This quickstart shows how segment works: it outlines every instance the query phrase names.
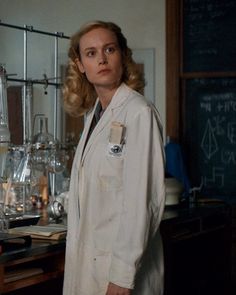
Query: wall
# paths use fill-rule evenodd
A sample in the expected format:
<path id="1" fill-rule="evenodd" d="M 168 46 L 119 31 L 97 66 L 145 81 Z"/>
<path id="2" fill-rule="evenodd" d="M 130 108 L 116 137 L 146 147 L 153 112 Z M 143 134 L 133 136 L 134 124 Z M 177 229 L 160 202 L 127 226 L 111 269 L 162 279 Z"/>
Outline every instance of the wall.
<path id="1" fill-rule="evenodd" d="M 165 115 L 165 0 L 121 0 L 117 1 L 99 0 L 53 0 L 49 1 L 45 0 L 10 0 L 0 0 L 1 22 L 22 26 L 25 24 L 31 26 L 39 30 L 53 32 L 61 32 L 69 36 L 79 29 L 80 25 L 90 20 L 96 19 L 109 20 L 115 22 L 122 27 L 123 32 L 127 38 L 129 47 L 137 49 L 148 48 L 155 48 L 154 66 L 155 102 L 160 112 L 164 125 L 166 120 Z M 28 54 L 29 58 L 28 63 L 28 77 L 35 79 L 42 79 L 42 75 L 46 73 L 48 77 L 53 77 L 53 65 L 54 43 L 54 39 L 40 35 L 30 33 L 28 36 L 29 43 Z M 5 62 L 8 73 L 17 73 L 18 78 L 23 78 L 23 31 L 8 29 L 0 26 L 0 38 L 1 42 L 0 51 L 0 62 Z M 35 95 L 34 108 L 35 112 L 41 112 L 51 117 L 53 112 L 53 97 L 52 89 L 48 88 L 48 95 L 44 94 L 43 87 L 34 87 Z M 59 41 L 59 63 L 65 63 L 68 41 Z M 52 120 L 50 120 L 49 129 L 53 130 Z"/>

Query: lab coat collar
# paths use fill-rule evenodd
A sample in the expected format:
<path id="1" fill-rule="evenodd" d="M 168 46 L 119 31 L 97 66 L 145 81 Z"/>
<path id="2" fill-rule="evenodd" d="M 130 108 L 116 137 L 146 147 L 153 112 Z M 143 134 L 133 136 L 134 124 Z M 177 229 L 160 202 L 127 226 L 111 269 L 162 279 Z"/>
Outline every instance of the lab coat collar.
<path id="1" fill-rule="evenodd" d="M 99 121 L 95 127 L 87 143 L 83 154 L 82 159 L 85 159 L 84 158 L 99 134 L 100 134 L 107 124 L 111 123 L 112 117 L 115 110 L 117 108 L 121 107 L 127 100 L 127 98 L 130 92 L 130 89 L 126 84 L 122 83 L 115 93 L 110 103 Z M 88 123 L 87 128 L 85 131 L 85 139 L 83 145 L 84 146 L 85 145 L 88 134 L 97 105 L 99 101 L 99 99 L 97 99 L 96 103 L 90 116 L 88 119 Z"/>
<path id="2" fill-rule="evenodd" d="M 111 109 L 111 110 L 121 106 L 126 100 L 130 92 L 130 88 L 124 83 L 122 83 L 115 93 L 110 103 L 107 108 L 107 109 Z"/>

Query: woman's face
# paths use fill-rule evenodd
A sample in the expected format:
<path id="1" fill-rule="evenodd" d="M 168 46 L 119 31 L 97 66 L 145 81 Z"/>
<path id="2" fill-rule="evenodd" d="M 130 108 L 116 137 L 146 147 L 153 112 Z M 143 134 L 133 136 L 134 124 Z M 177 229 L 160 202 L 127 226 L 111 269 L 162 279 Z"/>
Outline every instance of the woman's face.
<path id="1" fill-rule="evenodd" d="M 77 64 L 81 72 L 86 74 L 87 79 L 94 85 L 95 89 L 102 88 L 113 89 L 117 88 L 120 84 L 123 71 L 122 58 L 120 49 L 117 40 L 116 35 L 111 31 L 107 29 L 101 28 L 96 28 L 87 33 L 81 37 L 80 42 L 80 52 L 81 60 L 77 60 Z"/>

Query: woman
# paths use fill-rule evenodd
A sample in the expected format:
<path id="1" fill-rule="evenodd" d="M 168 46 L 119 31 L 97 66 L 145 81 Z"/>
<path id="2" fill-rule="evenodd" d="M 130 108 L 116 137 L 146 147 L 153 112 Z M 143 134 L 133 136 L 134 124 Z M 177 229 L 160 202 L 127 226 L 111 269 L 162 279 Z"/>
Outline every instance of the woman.
<path id="1" fill-rule="evenodd" d="M 73 164 L 69 196 L 68 225 L 64 287 L 64 295 L 97 295 L 162 294 L 162 284 L 163 270 L 161 258 L 161 245 L 159 236 L 156 232 L 159 226 L 163 211 L 164 203 L 164 170 L 163 149 L 158 114 L 154 107 L 150 105 L 138 91 L 142 91 L 144 83 L 131 56 L 131 51 L 127 46 L 126 40 L 118 26 L 109 22 L 98 21 L 87 24 L 77 33 L 72 37 L 69 52 L 69 64 L 64 89 L 65 109 L 74 115 L 87 115 L 84 130 L 77 149 Z"/>

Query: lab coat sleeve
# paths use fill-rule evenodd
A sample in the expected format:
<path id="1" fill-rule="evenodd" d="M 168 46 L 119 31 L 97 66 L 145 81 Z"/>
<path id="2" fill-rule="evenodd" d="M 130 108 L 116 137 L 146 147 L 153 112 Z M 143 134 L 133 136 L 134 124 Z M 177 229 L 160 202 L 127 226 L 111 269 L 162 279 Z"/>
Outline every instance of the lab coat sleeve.
<path id="1" fill-rule="evenodd" d="M 127 134 L 124 157 L 123 182 L 123 207 L 117 236 L 113 248 L 110 272 L 110 282 L 126 288 L 134 288 L 135 275 L 137 271 L 141 257 L 144 252 L 150 237 L 154 235 L 159 225 L 163 213 L 165 192 L 164 183 L 164 156 L 160 125 L 156 111 L 149 106 L 144 106 L 127 125 Z"/>

